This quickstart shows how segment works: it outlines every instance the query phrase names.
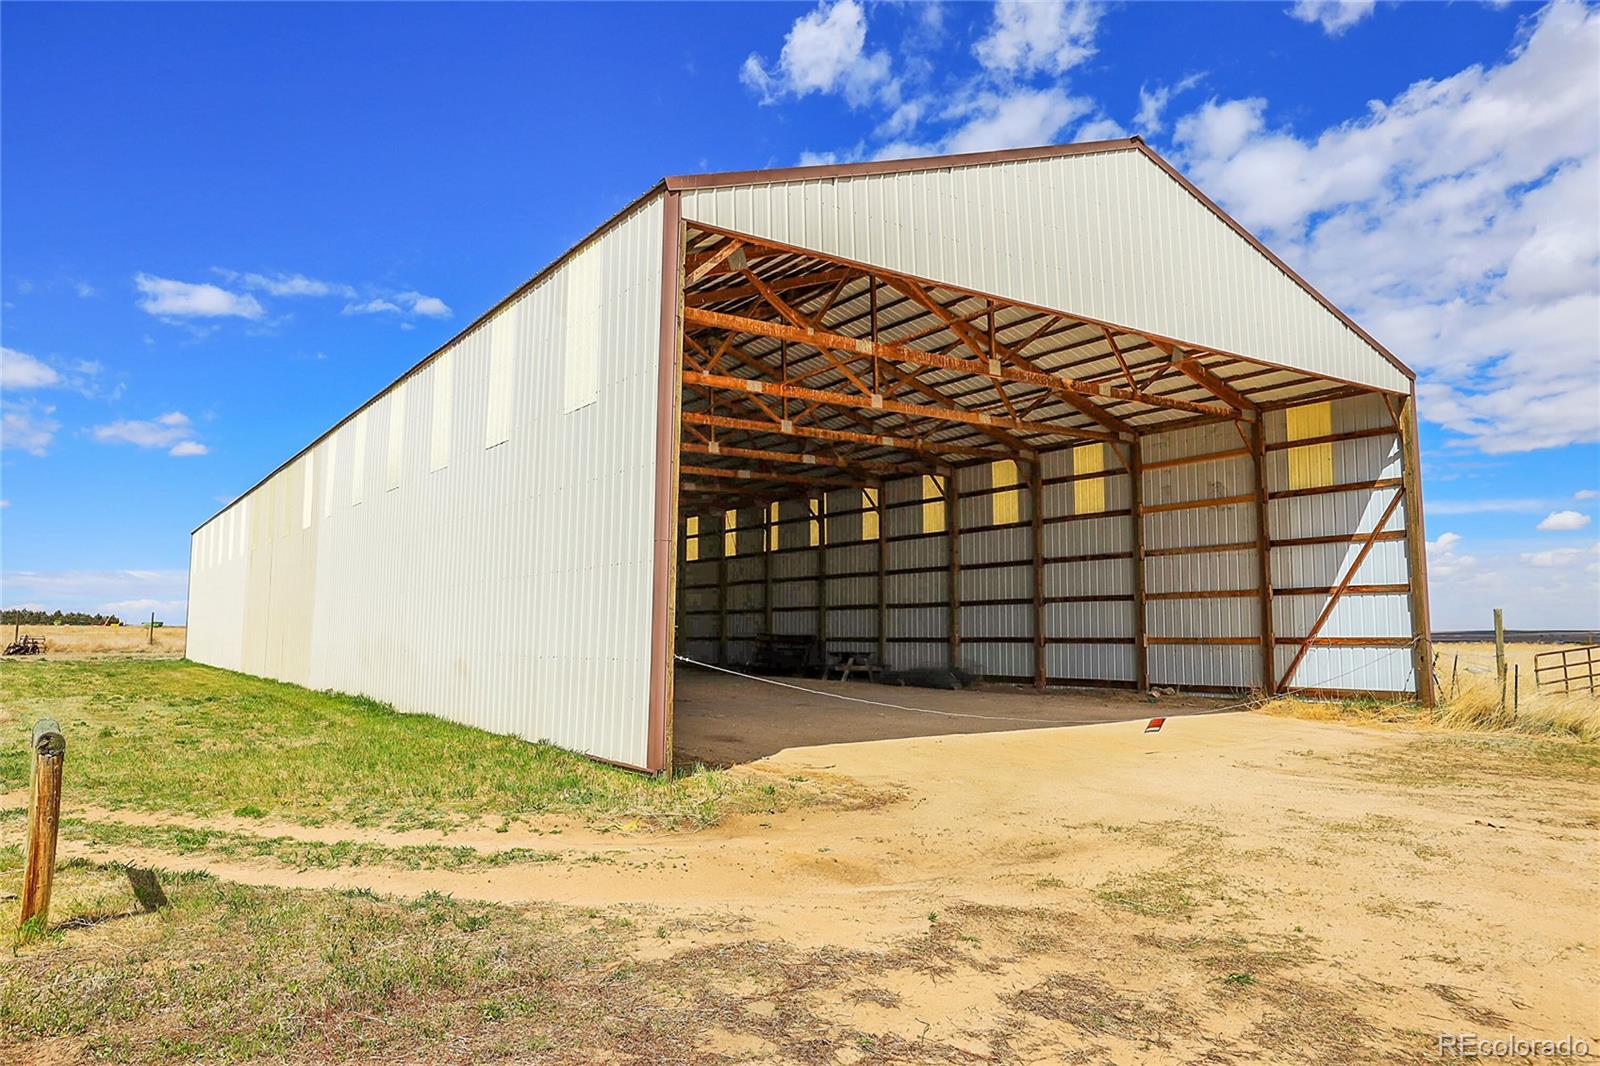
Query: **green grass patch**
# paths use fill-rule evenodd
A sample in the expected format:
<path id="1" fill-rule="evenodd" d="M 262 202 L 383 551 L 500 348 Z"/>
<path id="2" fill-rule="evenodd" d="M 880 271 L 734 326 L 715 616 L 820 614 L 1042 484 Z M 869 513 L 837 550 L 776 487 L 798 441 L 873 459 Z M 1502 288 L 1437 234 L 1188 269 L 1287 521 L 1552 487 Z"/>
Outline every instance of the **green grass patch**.
<path id="1" fill-rule="evenodd" d="M 517 908 L 463 902 L 435 893 L 407 903 L 362 892 L 294 891 L 227 884 L 203 874 L 174 874 L 74 861 L 59 870 L 50 933 L 15 947 L 0 972 L 0 1061 L 30 1061 L 47 1040 L 68 1058 L 125 1062 L 386 1061 L 504 1061 L 538 1048 L 563 1050 L 563 1062 L 587 1057 L 673 1059 L 691 1042 L 695 1017 L 680 998 L 663 995 L 661 977 L 638 969 L 628 960 L 629 932 L 561 909 Z M 157 878 L 159 901 L 148 907 L 136 899 L 130 880 Z M 0 903 L 0 922 L 15 927 L 16 902 Z"/>
<path id="2" fill-rule="evenodd" d="M 32 723 L 42 715 L 58 718 L 68 738 L 67 790 L 72 803 L 206 816 L 224 814 L 316 824 L 333 822 L 399 828 L 447 828 L 487 817 L 570 816 L 590 823 L 686 827 L 710 825 L 731 812 L 764 812 L 817 802 L 867 803 L 864 792 L 795 774 L 780 778 L 755 772 L 693 769 L 653 778 L 608 766 L 553 746 L 497 736 L 428 716 L 402 714 L 375 700 L 316 691 L 188 662 L 123 660 L 0 662 L 0 790 L 26 789 L 30 771 L 27 741 Z"/>

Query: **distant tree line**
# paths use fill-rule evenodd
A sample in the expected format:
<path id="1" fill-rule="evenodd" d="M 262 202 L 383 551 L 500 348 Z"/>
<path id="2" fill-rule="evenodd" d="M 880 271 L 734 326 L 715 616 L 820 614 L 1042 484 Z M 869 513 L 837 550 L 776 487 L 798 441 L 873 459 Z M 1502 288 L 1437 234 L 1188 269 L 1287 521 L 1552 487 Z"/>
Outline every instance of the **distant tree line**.
<path id="1" fill-rule="evenodd" d="M 94 614 L 79 612 L 48 611 L 24 608 L 13 608 L 0 611 L 0 623 L 7 625 L 63 625 L 86 626 L 122 625 L 121 620 L 116 615 Z"/>

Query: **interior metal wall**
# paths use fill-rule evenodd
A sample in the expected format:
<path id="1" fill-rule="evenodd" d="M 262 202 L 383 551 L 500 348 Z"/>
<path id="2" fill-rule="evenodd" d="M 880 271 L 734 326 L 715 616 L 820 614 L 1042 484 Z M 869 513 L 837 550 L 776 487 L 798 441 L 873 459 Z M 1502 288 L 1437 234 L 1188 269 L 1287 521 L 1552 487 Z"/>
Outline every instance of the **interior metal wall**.
<path id="1" fill-rule="evenodd" d="M 636 766 L 646 765 L 657 397 L 661 322 L 663 210 L 660 196 L 644 202 L 465 335 L 196 531 L 191 542 L 189 657 L 198 661 L 306 685 L 372 696 L 405 711 L 422 712 Z"/>
<path id="2" fill-rule="evenodd" d="M 1142 437 L 1142 484 L 1146 655 L 1149 684 L 1201 690 L 1254 691 L 1280 677 L 1353 561 L 1395 492 L 1401 466 L 1400 445 L 1381 395 L 1333 401 L 1331 433 L 1378 432 L 1332 444 L 1335 484 L 1308 494 L 1290 491 L 1284 411 L 1263 414 L 1274 632 L 1273 677 L 1262 673 L 1254 462 L 1247 453 L 1163 468 L 1166 460 L 1244 451 L 1247 439 L 1227 422 Z M 922 479 L 895 479 L 883 485 L 884 652 L 886 665 L 899 669 L 956 664 L 994 680 L 1034 682 L 1032 505 L 1023 467 L 1016 522 L 995 524 L 991 464 L 979 463 L 956 469 L 960 505 L 958 642 L 952 642 L 949 532 L 921 532 Z M 740 510 L 738 553 L 722 562 L 721 516 L 702 517 L 701 560 L 680 567 L 679 652 L 709 663 L 749 664 L 756 635 L 767 628 L 769 588 L 772 632 L 826 636 L 829 650 L 877 653 L 877 541 L 863 541 L 858 490 L 829 491 L 825 544 L 811 545 L 808 501 L 796 498 L 779 504 L 778 549 L 766 552 L 761 507 Z M 1107 451 L 1103 507 L 1077 514 L 1073 448 L 1041 456 L 1044 649 L 1046 683 L 1131 686 L 1136 682 L 1134 531 L 1130 475 Z M 1404 539 L 1376 542 L 1321 632 L 1341 644 L 1313 647 L 1299 667 L 1292 688 L 1414 693 L 1416 681 L 1410 647 L 1359 644 L 1363 637 L 1390 642 L 1412 638 L 1410 592 L 1360 590 L 1409 583 Z M 1396 509 L 1386 530 L 1404 534 L 1403 509 Z"/>

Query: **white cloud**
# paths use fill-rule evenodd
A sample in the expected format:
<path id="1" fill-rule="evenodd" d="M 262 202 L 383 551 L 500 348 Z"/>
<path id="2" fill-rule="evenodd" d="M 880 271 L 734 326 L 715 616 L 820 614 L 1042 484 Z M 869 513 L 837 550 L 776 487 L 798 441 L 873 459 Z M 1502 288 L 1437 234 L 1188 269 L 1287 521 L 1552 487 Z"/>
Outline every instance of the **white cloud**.
<path id="1" fill-rule="evenodd" d="M 763 56 L 752 52 L 741 67 L 741 81 L 767 104 L 787 96 L 802 97 L 814 92 L 840 92 L 852 106 L 861 106 L 880 96 L 898 105 L 896 85 L 890 73 L 890 60 L 886 51 L 866 52 L 866 16 L 859 0 L 836 0 L 830 5 L 824 0 L 816 8 L 796 20 L 786 36 L 776 66 L 769 68 Z"/>
<path id="2" fill-rule="evenodd" d="M 1133 121 L 1134 126 L 1142 135 L 1149 136 L 1162 132 L 1165 127 L 1163 115 L 1172 98 L 1195 87 L 1202 78 L 1202 74 L 1192 74 L 1172 84 L 1141 85 L 1139 92 L 1140 108 Z"/>
<path id="3" fill-rule="evenodd" d="M 430 317 L 450 317 L 453 313 L 451 308 L 441 299 L 416 292 L 406 292 L 398 294 L 398 299 L 409 303 L 409 310 L 412 314 Z"/>
<path id="4" fill-rule="evenodd" d="M 1375 9 L 1375 0 L 1297 0 L 1287 13 L 1292 17 L 1303 22 L 1320 24 L 1324 32 L 1330 36 L 1338 36 L 1373 13 Z"/>
<path id="5" fill-rule="evenodd" d="M 341 312 L 346 315 L 388 313 L 401 313 L 401 308 L 393 302 L 376 297 L 363 302 L 347 304 Z"/>
<path id="6" fill-rule="evenodd" d="M 240 317 L 253 320 L 263 317 L 264 309 L 255 298 L 247 294 L 234 293 L 209 283 L 190 283 L 141 273 L 134 276 L 134 284 L 143 295 L 139 306 L 148 313 L 162 317 Z"/>
<path id="7" fill-rule="evenodd" d="M 1579 501 L 1595 499 L 1600 496 L 1600 492 L 1592 489 L 1581 489 L 1574 493 L 1573 499 Z"/>
<path id="8" fill-rule="evenodd" d="M 1600 341 L 1600 176 L 1600 11 L 1557 2 L 1529 19 L 1526 32 L 1504 62 L 1414 84 L 1390 101 L 1373 101 L 1366 116 L 1307 137 L 1269 125 L 1264 99 L 1212 100 L 1175 124 L 1179 161 L 1195 180 L 1422 375 L 1419 413 L 1486 453 L 1518 452 L 1600 439 L 1600 379 L 1593 366 Z"/>
<path id="9" fill-rule="evenodd" d="M 1462 550 L 1466 540 L 1455 533 L 1442 533 L 1428 544 L 1431 619 L 1437 629 L 1484 629 L 1490 625 L 1493 607 L 1505 607 L 1508 625 L 1517 628 L 1590 628 L 1600 625 L 1600 589 L 1596 577 L 1600 548 L 1574 548 L 1539 551 L 1496 550 L 1470 554 Z"/>
<path id="10" fill-rule="evenodd" d="M 208 454 L 206 446 L 195 439 L 195 430 L 191 420 L 181 412 L 172 411 L 150 420 L 122 420 L 94 427 L 91 432 L 94 439 L 100 443 L 127 444 L 146 449 L 167 449 L 170 456 L 183 457 Z"/>
<path id="11" fill-rule="evenodd" d="M 1578 530 L 1590 525 L 1592 520 L 1589 515 L 1573 510 L 1552 511 L 1547 517 L 1538 523 L 1537 529 L 1541 531 L 1552 531 L 1565 532 Z"/>
<path id="12" fill-rule="evenodd" d="M 58 384 L 62 378 L 57 371 L 32 355 L 7 347 L 0 346 L 0 387 L 8 389 L 26 389 L 47 387 Z"/>
<path id="13" fill-rule="evenodd" d="M 1094 37 L 1103 6 L 1084 0 L 997 0 L 994 9 L 994 22 L 989 34 L 975 45 L 973 51 L 979 62 L 989 70 L 1011 74 L 1047 73 L 1062 74 L 1095 55 Z"/>
<path id="14" fill-rule="evenodd" d="M 1521 554 L 1522 560 L 1532 566 L 1543 569 L 1562 568 L 1569 568 L 1600 551 L 1600 544 L 1590 548 L 1572 547 Z"/>
<path id="15" fill-rule="evenodd" d="M 983 93 L 961 104 L 949 113 L 964 116 L 964 123 L 945 139 L 942 146 L 948 152 L 969 152 L 1048 144 L 1073 120 L 1088 113 L 1094 105 L 1087 99 L 1069 96 L 1062 88 L 1023 90 L 1007 95 Z"/>
<path id="16" fill-rule="evenodd" d="M 270 295 L 283 297 L 304 296 L 318 297 L 336 295 L 353 298 L 357 295 L 353 286 L 311 278 L 299 273 L 266 275 L 259 273 L 242 273 L 221 268 L 214 268 L 215 272 L 228 280 L 248 289 L 265 292 Z"/>
<path id="17" fill-rule="evenodd" d="M 7 450 L 20 450 L 39 457 L 45 456 L 56 432 L 60 429 L 60 423 L 51 417 L 55 409 L 52 405 L 41 406 L 31 403 L 5 402 L 0 411 L 0 448 Z"/>

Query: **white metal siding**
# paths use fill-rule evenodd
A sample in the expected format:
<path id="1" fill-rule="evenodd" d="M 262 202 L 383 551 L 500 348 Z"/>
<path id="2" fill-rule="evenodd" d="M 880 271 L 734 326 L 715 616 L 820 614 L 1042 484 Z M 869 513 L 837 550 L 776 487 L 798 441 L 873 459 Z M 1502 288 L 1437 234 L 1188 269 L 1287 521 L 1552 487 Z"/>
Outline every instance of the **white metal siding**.
<path id="1" fill-rule="evenodd" d="M 683 193 L 684 218 L 1052 309 L 1158 333 L 1184 342 L 1387 390 L 1408 391 L 1410 382 L 1381 354 L 1141 152 L 1130 148 L 1095 154 L 953 167 L 949 169 L 688 190 Z"/>
<path id="2" fill-rule="evenodd" d="M 588 304 L 568 293 L 570 259 L 313 449 L 200 528 L 192 538 L 190 656 L 198 661 L 303 684 L 372 696 L 406 711 L 423 712 L 641 767 L 646 763 L 657 386 L 659 355 L 663 210 L 657 196 L 593 240 L 582 252 L 589 285 L 599 284 L 606 313 L 577 324 L 579 335 L 599 345 L 594 403 L 564 413 L 571 392 L 550 376 L 565 365 L 571 307 Z M 323 501 L 304 522 L 306 498 Z"/>

